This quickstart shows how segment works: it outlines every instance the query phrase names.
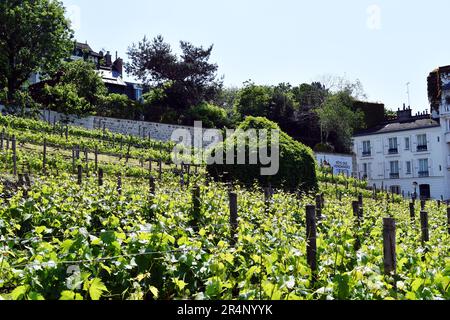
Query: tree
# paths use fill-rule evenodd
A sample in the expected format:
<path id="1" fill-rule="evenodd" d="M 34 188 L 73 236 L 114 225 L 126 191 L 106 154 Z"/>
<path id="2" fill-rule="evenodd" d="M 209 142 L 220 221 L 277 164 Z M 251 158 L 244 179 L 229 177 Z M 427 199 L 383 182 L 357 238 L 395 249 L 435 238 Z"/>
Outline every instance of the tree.
<path id="1" fill-rule="evenodd" d="M 136 120 L 138 119 L 142 112 L 142 105 L 139 103 L 128 98 L 128 96 L 121 94 L 109 94 L 101 97 L 99 103 L 96 109 L 96 114 L 101 116 L 125 119 Z"/>
<path id="2" fill-rule="evenodd" d="M 30 88 L 36 101 L 41 103 L 51 109 L 66 114 L 75 114 L 80 116 L 94 113 L 97 107 L 107 93 L 107 89 L 92 63 L 79 60 L 77 61 L 67 62 L 63 63 L 60 71 L 54 75 L 51 81 L 39 83 Z"/>
<path id="3" fill-rule="evenodd" d="M 361 111 L 353 111 L 352 108 L 354 100 L 347 92 L 339 92 L 341 93 L 334 94 L 328 97 L 322 106 L 316 110 L 323 133 L 324 133 L 325 143 L 329 141 L 331 135 L 335 134 L 336 137 L 333 145 L 336 147 L 336 151 L 341 152 L 349 152 L 351 149 L 351 139 L 355 128 L 362 126 L 364 116 Z"/>
<path id="4" fill-rule="evenodd" d="M 333 75 L 323 75 L 320 81 L 324 86 L 327 90 L 336 93 L 343 92 L 357 100 L 362 100 L 367 99 L 367 95 L 364 91 L 363 85 L 359 79 L 352 81 L 344 77 Z"/>
<path id="5" fill-rule="evenodd" d="M 244 87 L 238 92 L 236 102 L 236 111 L 240 114 L 241 118 L 245 118 L 246 116 L 263 117 L 267 117 L 269 110 L 272 97 L 273 93 L 273 89 L 268 86 L 255 85 L 252 81 L 248 81 L 244 83 Z"/>
<path id="6" fill-rule="evenodd" d="M 194 121 L 202 121 L 203 127 L 210 128 L 222 128 L 226 126 L 228 127 L 229 123 L 227 116 L 227 112 L 222 108 L 215 105 L 211 104 L 205 102 L 200 104 L 197 106 L 191 107 L 187 113 L 187 117 L 190 125 L 194 125 Z"/>
<path id="7" fill-rule="evenodd" d="M 217 74 L 218 66 L 209 62 L 213 46 L 206 48 L 193 46 L 191 43 L 182 41 L 180 43 L 182 53 L 180 57 L 174 54 L 169 44 L 165 43 L 162 36 L 158 36 L 150 42 L 145 36 L 142 41 L 129 47 L 127 52 L 130 62 L 125 65 L 126 71 L 150 86 L 159 88 L 163 87 L 165 94 L 162 101 L 158 101 L 157 104 L 167 106 L 179 110 L 185 110 L 200 103 L 214 100 L 222 86 L 222 80 L 217 78 Z"/>
<path id="8" fill-rule="evenodd" d="M 8 100 L 12 101 L 16 93 L 26 82 L 33 72 L 47 73 L 56 70 L 62 60 L 68 56 L 72 47 L 72 32 L 70 28 L 70 23 L 64 16 L 65 10 L 61 1 L 43 0 L 1 0 L 0 5 L 0 72 L 3 76 L 8 90 Z"/>

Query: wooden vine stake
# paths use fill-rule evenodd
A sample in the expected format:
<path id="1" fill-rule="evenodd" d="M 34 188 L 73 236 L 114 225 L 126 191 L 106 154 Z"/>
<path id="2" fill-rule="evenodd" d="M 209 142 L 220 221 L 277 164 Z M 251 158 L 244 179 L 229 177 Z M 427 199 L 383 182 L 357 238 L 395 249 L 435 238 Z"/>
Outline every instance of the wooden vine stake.
<path id="1" fill-rule="evenodd" d="M 117 177 L 117 191 L 119 195 L 122 195 L 122 176 L 120 172 Z"/>
<path id="2" fill-rule="evenodd" d="M 414 202 L 410 202 L 409 204 L 410 216 L 412 222 L 416 221 L 415 220 L 415 206 Z"/>
<path id="3" fill-rule="evenodd" d="M 448 230 L 449 235 L 450 233 L 450 207 L 448 207 L 447 210 L 447 218 Z"/>
<path id="4" fill-rule="evenodd" d="M 12 144 L 13 162 L 13 175 L 16 176 L 17 174 L 17 163 L 16 146 L 16 138 L 14 135 L 12 138 Z"/>
<path id="5" fill-rule="evenodd" d="M 103 170 L 101 167 L 98 171 L 98 184 L 99 186 L 103 186 Z"/>
<path id="6" fill-rule="evenodd" d="M 198 226 L 200 218 L 200 208 L 201 202 L 200 191 L 200 187 L 196 186 L 195 186 L 192 191 L 193 210 L 192 225 L 194 229 L 194 230 L 198 230 Z"/>
<path id="7" fill-rule="evenodd" d="M 2 132 L 0 134 L 0 151 L 3 151 L 3 147 L 4 149 L 3 144 L 5 142 L 3 142 L 5 135 L 5 129 L 3 128 Z"/>
<path id="8" fill-rule="evenodd" d="M 80 165 L 78 165 L 77 170 L 78 168 L 77 173 L 77 177 L 78 185 L 81 185 L 82 183 L 82 166 Z"/>
<path id="9" fill-rule="evenodd" d="M 421 221 L 422 239 L 422 243 L 424 244 L 429 241 L 429 237 L 428 218 L 428 212 L 422 211 L 421 210 L 420 218 L 421 216 Z"/>
<path id="10" fill-rule="evenodd" d="M 363 195 L 360 193 L 358 196 L 358 203 L 360 208 L 364 207 L 363 206 Z"/>
<path id="11" fill-rule="evenodd" d="M 356 217 L 358 217 L 359 213 L 359 201 L 352 201 L 352 207 L 353 215 Z"/>
<path id="12" fill-rule="evenodd" d="M 45 176 L 47 172 L 46 169 L 46 165 L 47 159 L 46 155 L 47 151 L 47 143 L 46 139 L 44 139 L 43 146 L 43 173 Z"/>
<path id="13" fill-rule="evenodd" d="M 321 195 L 317 195 L 316 198 L 316 208 L 315 206 L 316 216 L 318 221 L 322 220 L 322 197 Z"/>
<path id="14" fill-rule="evenodd" d="M 317 270 L 317 245 L 316 241 L 317 235 L 316 216 L 316 210 L 315 206 L 311 205 L 306 205 L 306 229 L 307 235 L 306 233 L 307 241 L 307 262 L 314 274 Z"/>
<path id="15" fill-rule="evenodd" d="M 152 198 L 156 195 L 156 191 L 155 178 L 152 176 L 150 176 L 149 180 L 150 196 Z"/>
<path id="16" fill-rule="evenodd" d="M 229 195 L 229 199 L 230 219 L 230 234 L 231 244 L 234 246 L 236 244 L 237 240 L 238 217 L 237 194 L 233 192 L 232 192 Z"/>
<path id="17" fill-rule="evenodd" d="M 394 218 L 383 218 L 383 233 L 384 255 L 384 270 L 386 275 L 395 274 L 396 272 L 397 263 L 396 256 L 396 224 Z"/>

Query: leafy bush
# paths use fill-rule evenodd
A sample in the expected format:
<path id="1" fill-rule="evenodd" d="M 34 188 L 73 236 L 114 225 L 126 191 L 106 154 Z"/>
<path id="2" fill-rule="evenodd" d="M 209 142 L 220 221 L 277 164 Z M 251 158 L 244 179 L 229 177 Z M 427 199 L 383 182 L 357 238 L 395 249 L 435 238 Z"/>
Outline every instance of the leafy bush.
<path id="1" fill-rule="evenodd" d="M 327 143 L 319 143 L 314 147 L 314 151 L 317 152 L 333 153 L 335 150 L 335 149 L 331 144 Z"/>
<path id="2" fill-rule="evenodd" d="M 286 189 L 298 189 L 308 191 L 317 188 L 316 165 L 316 161 L 311 149 L 294 140 L 285 133 L 281 131 L 278 125 L 264 118 L 247 117 L 238 127 L 239 130 L 257 129 L 278 130 L 280 134 L 279 141 L 280 165 L 278 173 L 273 176 L 261 176 L 261 168 L 266 167 L 260 164 L 248 164 L 242 165 L 234 164 L 212 164 L 208 165 L 207 169 L 210 174 L 216 177 L 227 176 L 231 179 L 246 184 L 252 184 L 255 180 L 264 185 L 272 184 L 274 187 Z M 227 138 L 223 144 L 218 144 L 211 153 L 212 157 L 216 156 L 216 153 L 226 149 L 228 145 L 234 144 L 235 156 L 235 163 L 237 163 L 237 148 L 235 144 L 240 133 L 237 130 L 234 134 Z M 246 162 L 248 163 L 248 158 L 249 150 L 255 148 L 259 148 L 259 142 L 251 141 L 246 140 L 245 144 L 246 156 Z M 272 138 L 269 134 L 268 140 L 270 144 Z"/>
<path id="3" fill-rule="evenodd" d="M 100 98 L 100 102 L 97 108 L 97 115 L 107 117 L 127 119 L 138 119 L 140 114 L 142 113 L 142 107 L 139 103 L 134 101 L 130 99 L 125 95 L 121 94 L 110 94 L 104 96 Z"/>
<path id="4" fill-rule="evenodd" d="M 198 105 L 190 108 L 187 114 L 189 120 L 192 124 L 196 121 L 202 121 L 204 127 L 211 128 L 220 128 L 224 127 L 228 124 L 227 113 L 224 109 L 218 106 L 212 104 L 206 103 L 202 103 Z"/>

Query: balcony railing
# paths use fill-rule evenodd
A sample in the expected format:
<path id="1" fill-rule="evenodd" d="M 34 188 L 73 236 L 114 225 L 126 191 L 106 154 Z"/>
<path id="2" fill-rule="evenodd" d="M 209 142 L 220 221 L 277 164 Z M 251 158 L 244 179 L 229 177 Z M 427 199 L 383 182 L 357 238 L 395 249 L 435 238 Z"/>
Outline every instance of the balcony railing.
<path id="1" fill-rule="evenodd" d="M 430 176 L 429 171 L 421 171 L 419 172 L 418 173 L 419 177 L 421 178 L 428 177 Z"/>
<path id="2" fill-rule="evenodd" d="M 370 157 L 371 155 L 371 151 L 363 151 L 362 154 L 363 157 Z"/>
<path id="3" fill-rule="evenodd" d="M 417 152 L 421 152 L 428 151 L 428 146 L 426 145 L 419 145 L 421 146 L 417 146 Z"/>
<path id="4" fill-rule="evenodd" d="M 398 148 L 391 148 L 393 149 L 389 149 L 388 152 L 390 154 L 398 154 Z"/>
<path id="5" fill-rule="evenodd" d="M 399 173 L 391 173 L 390 176 L 391 179 L 399 179 L 400 175 Z"/>

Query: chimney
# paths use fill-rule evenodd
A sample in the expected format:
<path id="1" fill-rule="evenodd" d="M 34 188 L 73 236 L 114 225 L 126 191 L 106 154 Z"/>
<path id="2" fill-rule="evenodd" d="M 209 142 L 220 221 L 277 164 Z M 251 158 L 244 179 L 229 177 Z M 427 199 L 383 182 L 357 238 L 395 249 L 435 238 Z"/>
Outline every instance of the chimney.
<path id="1" fill-rule="evenodd" d="M 112 57 L 110 53 L 110 51 L 107 51 L 106 55 L 105 56 L 105 64 L 107 67 L 111 67 L 112 65 Z"/>
<path id="2" fill-rule="evenodd" d="M 397 113 L 397 117 L 400 122 L 408 122 L 412 117 L 412 110 L 410 109 L 406 109 L 405 106 L 403 110 L 398 109 Z"/>
<path id="3" fill-rule="evenodd" d="M 113 64 L 113 69 L 120 74 L 121 78 L 123 75 L 123 60 L 120 58 L 119 58 L 115 60 Z"/>

